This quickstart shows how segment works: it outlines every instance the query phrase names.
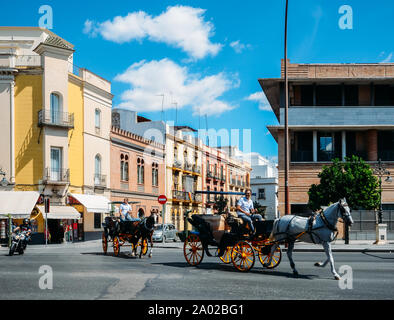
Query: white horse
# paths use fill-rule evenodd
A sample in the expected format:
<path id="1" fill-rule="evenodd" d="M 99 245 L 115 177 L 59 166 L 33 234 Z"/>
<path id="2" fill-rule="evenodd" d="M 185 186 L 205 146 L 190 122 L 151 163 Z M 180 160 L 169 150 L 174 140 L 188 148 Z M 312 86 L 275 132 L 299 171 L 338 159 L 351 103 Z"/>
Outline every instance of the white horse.
<path id="1" fill-rule="evenodd" d="M 333 204 L 322 212 L 309 218 L 292 215 L 286 215 L 274 221 L 273 230 L 270 236 L 270 240 L 274 242 L 271 251 L 271 258 L 279 243 L 288 242 L 287 254 L 294 276 L 298 275 L 292 256 L 295 241 L 311 242 L 317 244 L 322 244 L 326 254 L 327 258 L 324 263 L 320 262 L 314 264 L 318 267 L 325 267 L 329 261 L 331 266 L 331 271 L 337 281 L 341 279 L 336 271 L 334 265 L 334 261 L 331 248 L 331 243 L 336 237 L 337 230 L 336 225 L 340 216 L 349 226 L 353 224 L 353 220 L 350 213 L 350 210 L 345 198 Z M 271 259 L 265 265 L 270 265 Z"/>

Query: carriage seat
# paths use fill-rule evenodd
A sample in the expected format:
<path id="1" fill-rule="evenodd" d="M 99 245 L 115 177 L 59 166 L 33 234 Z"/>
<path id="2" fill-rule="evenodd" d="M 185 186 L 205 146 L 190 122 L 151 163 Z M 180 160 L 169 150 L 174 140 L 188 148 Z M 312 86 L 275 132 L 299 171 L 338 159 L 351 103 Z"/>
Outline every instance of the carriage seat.
<path id="1" fill-rule="evenodd" d="M 271 233 L 273 229 L 273 226 L 274 220 L 264 220 L 262 221 L 254 221 L 254 226 L 256 230 L 256 234 L 259 235 L 263 236 L 264 238 L 268 238 Z"/>
<path id="2" fill-rule="evenodd" d="M 120 233 L 131 234 L 134 232 L 135 228 L 135 222 L 133 221 L 119 221 L 120 231 Z"/>

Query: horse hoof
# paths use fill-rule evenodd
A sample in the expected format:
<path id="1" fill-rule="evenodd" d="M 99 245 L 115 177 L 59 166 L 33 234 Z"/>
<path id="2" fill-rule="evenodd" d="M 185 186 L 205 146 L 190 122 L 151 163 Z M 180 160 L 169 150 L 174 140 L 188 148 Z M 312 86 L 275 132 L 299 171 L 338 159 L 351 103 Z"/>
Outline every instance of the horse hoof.
<path id="1" fill-rule="evenodd" d="M 296 277 L 300 276 L 299 275 L 299 273 L 297 271 L 293 271 L 293 275 Z"/>
<path id="2" fill-rule="evenodd" d="M 317 267 L 321 267 L 321 263 L 319 262 L 317 262 L 313 265 Z"/>
<path id="3" fill-rule="evenodd" d="M 151 258 L 152 258 L 152 254 L 149 254 L 148 257 Z"/>
<path id="4" fill-rule="evenodd" d="M 335 280 L 341 280 L 341 277 L 338 275 L 336 275 L 334 276 Z"/>

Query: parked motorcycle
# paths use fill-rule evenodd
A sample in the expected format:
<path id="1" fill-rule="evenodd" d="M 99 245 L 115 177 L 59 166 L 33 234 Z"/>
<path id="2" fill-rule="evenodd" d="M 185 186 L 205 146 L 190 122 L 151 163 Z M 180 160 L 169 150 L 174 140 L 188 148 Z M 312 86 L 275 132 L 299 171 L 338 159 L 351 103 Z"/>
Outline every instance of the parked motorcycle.
<path id="1" fill-rule="evenodd" d="M 9 251 L 9 255 L 12 256 L 15 252 L 16 251 L 20 254 L 22 255 L 27 246 L 28 236 L 25 234 L 28 232 L 24 231 L 23 232 L 13 233 L 12 236 L 12 241 L 11 246 Z"/>

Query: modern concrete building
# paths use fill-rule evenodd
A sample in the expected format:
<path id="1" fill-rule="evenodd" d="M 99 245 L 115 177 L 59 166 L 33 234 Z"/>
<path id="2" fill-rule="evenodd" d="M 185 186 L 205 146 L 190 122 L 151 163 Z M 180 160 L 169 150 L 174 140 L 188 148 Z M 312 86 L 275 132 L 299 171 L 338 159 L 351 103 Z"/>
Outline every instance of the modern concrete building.
<path id="1" fill-rule="evenodd" d="M 112 101 L 111 86 L 109 82 L 87 70 L 76 67 L 73 63 L 74 46 L 70 43 L 48 30 L 35 27 L 0 27 L 0 105 L 1 109 L 0 126 L 1 145 L 0 166 L 7 174 L 7 179 L 13 183 L 15 191 L 37 191 L 42 195 L 33 212 L 37 222 L 35 230 L 38 235 L 44 236 L 44 225 L 42 201 L 44 197 L 50 199 L 52 212 L 49 213 L 48 225 L 50 230 L 57 230 L 61 221 L 72 226 L 74 239 L 85 239 L 101 230 L 102 213 L 106 211 L 108 207 L 87 206 L 86 198 L 77 200 L 74 195 L 89 194 L 91 202 L 104 200 L 109 191 L 106 178 L 110 178 L 109 163 L 109 136 Z M 74 208 L 67 204 L 75 204 Z"/>
<path id="2" fill-rule="evenodd" d="M 343 159 L 347 156 L 358 155 L 374 167 L 379 158 L 387 165 L 389 170 L 393 173 L 394 162 L 394 64 L 294 64 L 288 63 L 289 93 L 290 177 L 289 181 L 291 212 L 304 214 L 310 212 L 306 205 L 308 201 L 308 190 L 311 184 L 320 182 L 317 176 L 324 164 L 329 164 L 333 158 Z M 279 175 L 279 211 L 284 214 L 284 111 L 285 101 L 283 64 L 282 60 L 282 78 L 259 78 L 260 84 L 280 124 L 276 126 L 267 126 L 270 132 L 278 143 Z M 389 210 L 394 209 L 394 186 L 383 183 L 382 204 L 386 210 L 384 217 L 389 223 L 389 232 L 393 230 L 393 215 Z M 366 228 L 370 225 L 369 231 L 374 232 L 375 217 L 371 216 L 363 221 L 358 221 L 352 230 Z"/>

